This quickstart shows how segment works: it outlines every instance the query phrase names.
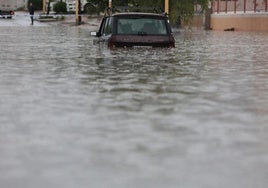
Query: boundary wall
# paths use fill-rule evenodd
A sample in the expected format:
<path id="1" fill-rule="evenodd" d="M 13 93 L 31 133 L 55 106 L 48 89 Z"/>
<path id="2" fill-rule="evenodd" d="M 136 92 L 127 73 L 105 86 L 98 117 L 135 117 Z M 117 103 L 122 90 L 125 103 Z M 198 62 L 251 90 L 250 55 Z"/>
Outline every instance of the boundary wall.
<path id="1" fill-rule="evenodd" d="M 227 30 L 250 31 L 268 31 L 268 0 L 212 0 L 211 3 L 212 12 L 211 17 L 210 26 L 212 30 Z"/>
<path id="2" fill-rule="evenodd" d="M 211 25 L 210 25 L 212 30 L 229 30 L 231 29 L 239 31 L 268 31 L 268 14 L 248 13 L 244 13 L 240 14 L 212 14 L 211 17 Z"/>

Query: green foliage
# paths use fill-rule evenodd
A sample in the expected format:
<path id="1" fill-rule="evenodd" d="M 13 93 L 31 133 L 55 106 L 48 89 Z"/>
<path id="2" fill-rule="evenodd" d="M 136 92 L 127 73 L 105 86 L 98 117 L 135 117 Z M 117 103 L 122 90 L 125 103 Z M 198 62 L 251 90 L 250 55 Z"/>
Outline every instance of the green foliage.
<path id="1" fill-rule="evenodd" d="M 86 12 L 92 14 L 96 14 L 94 13 L 100 14 L 100 12 L 104 12 L 105 8 L 107 8 L 108 4 L 108 0 L 87 0 L 88 4 L 86 10 L 87 8 Z"/>
<path id="2" fill-rule="evenodd" d="M 128 6 L 128 0 L 113 0 L 113 6 Z"/>
<path id="3" fill-rule="evenodd" d="M 58 2 L 54 4 L 53 9 L 56 13 L 63 13 L 67 12 L 67 6 L 65 2 Z"/>
<path id="4" fill-rule="evenodd" d="M 170 10 L 169 15 L 171 23 L 174 24 L 179 23 L 177 22 L 182 21 L 186 24 L 190 22 L 194 14 L 194 7 L 195 3 L 201 4 L 202 10 L 206 10 L 208 6 L 208 4 L 210 0 L 169 0 L 169 6 Z M 156 10 L 164 9 L 164 4 L 165 0 L 113 0 L 113 6 L 126 6 L 137 7 L 137 11 L 140 7 L 147 7 L 152 9 L 158 9 Z M 97 12 L 103 12 L 108 5 L 108 0 L 89 0 L 87 1 L 94 5 L 96 13 Z"/>
<path id="5" fill-rule="evenodd" d="M 187 24 L 188 23 L 189 23 L 194 14 L 194 3 L 193 1 L 185 0 L 171 0 L 170 3 L 170 7 L 173 7 L 170 9 L 169 18 L 170 16 L 171 23 L 175 24 L 178 20 L 179 18 L 179 21 L 182 21 Z"/>
<path id="6" fill-rule="evenodd" d="M 141 6 L 154 7 L 154 6 L 163 7 L 164 3 L 164 0 L 133 0 L 128 2 L 130 3 L 137 6 Z"/>
<path id="7" fill-rule="evenodd" d="M 197 3 L 201 5 L 202 9 L 202 10 L 206 10 L 208 7 L 208 5 L 210 0 L 197 0 Z"/>
<path id="8" fill-rule="evenodd" d="M 42 10 L 43 4 L 42 5 L 42 0 L 28 0 L 28 7 L 30 3 L 32 3 L 34 7 L 35 10 Z"/>

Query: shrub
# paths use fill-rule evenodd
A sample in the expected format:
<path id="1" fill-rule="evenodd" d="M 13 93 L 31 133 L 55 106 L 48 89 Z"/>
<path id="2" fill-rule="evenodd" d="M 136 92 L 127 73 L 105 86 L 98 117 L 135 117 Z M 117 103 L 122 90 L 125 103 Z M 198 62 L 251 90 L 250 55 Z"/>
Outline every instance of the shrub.
<path id="1" fill-rule="evenodd" d="M 67 11 L 67 6 L 65 2 L 58 2 L 54 4 L 53 10 L 57 13 L 66 13 Z"/>

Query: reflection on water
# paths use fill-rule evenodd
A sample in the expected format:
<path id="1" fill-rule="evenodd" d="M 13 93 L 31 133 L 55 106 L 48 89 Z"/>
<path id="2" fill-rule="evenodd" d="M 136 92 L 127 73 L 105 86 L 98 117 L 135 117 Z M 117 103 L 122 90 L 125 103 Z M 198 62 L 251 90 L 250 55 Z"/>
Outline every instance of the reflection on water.
<path id="1" fill-rule="evenodd" d="M 266 33 L 213 32 L 197 31 L 176 33 L 176 49 L 122 49 L 110 50 L 103 46 L 94 45 L 87 29 L 64 26 L 46 27 L 0 27 L 1 58 L 0 69 L 0 183 L 1 187 L 96 187 L 100 188 L 173 187 L 193 188 L 197 187 L 216 188 L 224 187 L 249 188 L 255 187 L 264 188 L 268 183 L 268 153 L 267 149 L 268 133 L 268 77 L 267 50 L 268 38 Z"/>

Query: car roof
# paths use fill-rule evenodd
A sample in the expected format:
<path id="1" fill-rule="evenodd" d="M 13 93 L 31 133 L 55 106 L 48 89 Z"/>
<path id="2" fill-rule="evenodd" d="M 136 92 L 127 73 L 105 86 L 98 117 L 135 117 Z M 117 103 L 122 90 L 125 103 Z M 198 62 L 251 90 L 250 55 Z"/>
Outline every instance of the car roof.
<path id="1" fill-rule="evenodd" d="M 153 17 L 166 18 L 168 17 L 164 14 L 149 13 L 135 12 L 126 12 L 122 13 L 117 13 L 110 15 L 115 17 L 119 17 L 123 16 L 121 17 L 127 16 L 125 17 L 132 16 L 138 16 Z"/>

